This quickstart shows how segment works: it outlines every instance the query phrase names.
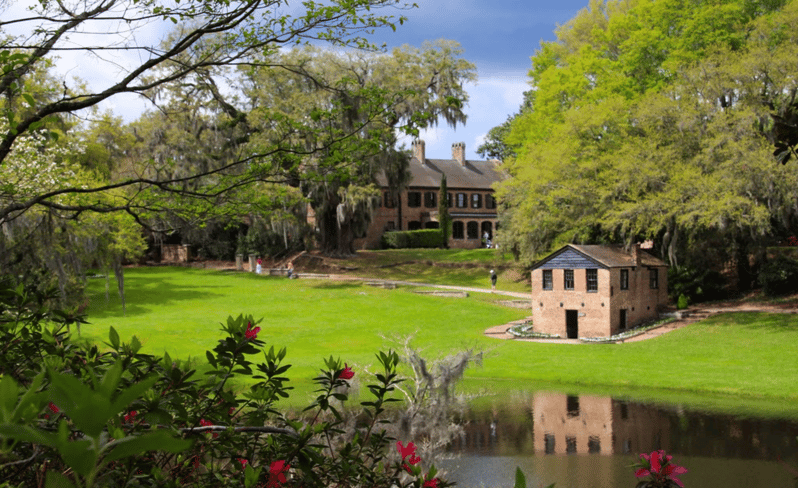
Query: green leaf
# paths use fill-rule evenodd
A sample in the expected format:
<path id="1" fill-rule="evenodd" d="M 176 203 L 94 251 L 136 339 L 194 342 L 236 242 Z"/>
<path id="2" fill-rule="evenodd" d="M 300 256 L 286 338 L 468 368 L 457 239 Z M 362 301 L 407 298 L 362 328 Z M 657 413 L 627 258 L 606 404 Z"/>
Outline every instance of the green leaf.
<path id="1" fill-rule="evenodd" d="M 56 435 L 29 426 L 21 425 L 6 424 L 0 426 L 0 437 L 20 441 L 34 443 L 54 447 L 59 443 Z"/>
<path id="2" fill-rule="evenodd" d="M 149 451 L 162 451 L 174 453 L 178 453 L 190 448 L 193 444 L 193 440 L 184 440 L 173 437 L 168 431 L 162 430 L 138 436 L 131 436 L 109 443 L 105 448 L 110 448 L 110 452 L 103 460 L 104 464 L 126 457 L 132 456 Z"/>
<path id="3" fill-rule="evenodd" d="M 47 472 L 45 488 L 74 488 L 74 484 L 67 477 L 60 473 L 56 471 L 51 470 Z"/>
<path id="4" fill-rule="evenodd" d="M 0 382 L 0 422 L 9 422 L 12 416 L 12 412 L 17 402 L 17 398 L 19 393 L 18 387 L 15 381 L 9 376 L 4 376 Z"/>
<path id="5" fill-rule="evenodd" d="M 109 335 L 109 339 L 113 348 L 113 349 L 118 350 L 120 342 L 119 336 L 113 326 L 110 327 Z"/>
<path id="6" fill-rule="evenodd" d="M 515 475 L 515 481 L 514 488 L 526 488 L 526 483 L 525 476 L 523 473 L 520 469 L 520 467 L 517 467 Z"/>

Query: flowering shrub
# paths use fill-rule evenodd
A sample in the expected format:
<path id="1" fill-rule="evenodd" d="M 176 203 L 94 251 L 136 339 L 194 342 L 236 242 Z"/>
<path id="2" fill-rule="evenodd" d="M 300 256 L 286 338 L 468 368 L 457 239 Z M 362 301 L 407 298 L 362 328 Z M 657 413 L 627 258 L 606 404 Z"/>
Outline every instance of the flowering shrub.
<path id="1" fill-rule="evenodd" d="M 639 454 L 642 462 L 632 466 L 638 468 L 635 472 L 635 476 L 639 478 L 649 476 L 649 480 L 640 481 L 635 488 L 668 488 L 677 486 L 685 488 L 678 476 L 687 472 L 686 468 L 671 463 L 672 456 L 668 455 L 662 450 L 658 450 L 648 454 Z"/>
<path id="2" fill-rule="evenodd" d="M 161 357 L 140 353 L 141 343 L 134 337 L 125 343 L 111 327 L 105 353 L 94 346 L 79 346 L 71 341 L 67 326 L 82 319 L 48 309 L 44 297 L 0 285 L 0 486 L 33 486 L 88 487 L 98 486 L 235 487 L 345 486 L 443 488 L 452 485 L 439 477 L 433 465 L 424 474 L 412 443 L 407 444 L 401 460 L 391 460 L 393 441 L 383 427 L 386 405 L 397 400 L 389 396 L 402 380 L 397 376 L 398 354 L 392 351 L 377 353 L 378 371 L 368 389 L 372 396 L 361 403 L 364 421 L 350 433 L 341 428 L 343 420 L 335 405 L 347 401 L 348 383 L 358 372 L 332 357 L 324 361 L 324 367 L 316 378 L 316 397 L 300 416 L 290 416 L 279 409 L 279 401 L 289 396 L 285 348 L 277 351 L 258 338 L 259 328 L 253 317 L 230 317 L 222 327 L 222 339 L 205 355 L 211 369 L 200 379 L 192 367 L 165 354 Z M 250 377 L 257 382 L 243 393 L 235 393 L 229 385 L 232 380 Z"/>

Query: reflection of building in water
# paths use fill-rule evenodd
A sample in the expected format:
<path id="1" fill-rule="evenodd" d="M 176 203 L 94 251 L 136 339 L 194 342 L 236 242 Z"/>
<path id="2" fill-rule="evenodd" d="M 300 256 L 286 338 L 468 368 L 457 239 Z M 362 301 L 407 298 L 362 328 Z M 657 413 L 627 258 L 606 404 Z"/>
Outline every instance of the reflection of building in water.
<path id="1" fill-rule="evenodd" d="M 661 449 L 669 450 L 669 419 L 655 409 L 641 405 L 631 404 L 606 397 L 578 396 L 545 392 L 537 392 L 533 401 L 535 451 L 547 454 L 633 454 Z"/>

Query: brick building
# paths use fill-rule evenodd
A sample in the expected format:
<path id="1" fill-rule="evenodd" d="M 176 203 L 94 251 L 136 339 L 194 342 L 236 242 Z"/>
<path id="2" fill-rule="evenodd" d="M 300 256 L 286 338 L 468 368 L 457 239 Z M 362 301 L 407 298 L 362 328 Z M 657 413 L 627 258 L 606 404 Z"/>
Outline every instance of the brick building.
<path id="1" fill-rule="evenodd" d="M 531 272 L 533 316 L 533 330 L 569 338 L 610 336 L 647 320 L 655 319 L 660 311 L 667 303 L 667 265 L 662 261 L 641 250 L 638 243 L 629 251 L 617 246 L 579 245 L 569 244 L 548 256 L 534 265 Z"/>
<path id="2" fill-rule="evenodd" d="M 415 141 L 412 146 L 413 153 L 409 167 L 411 177 L 408 186 L 399 196 L 398 201 L 393 201 L 388 191 L 387 179 L 380 175 L 378 180 L 383 192 L 381 203 L 364 238 L 355 242 L 357 247 L 369 249 L 379 248 L 382 235 L 385 231 L 439 228 L 438 213 L 438 201 L 441 178 L 445 173 L 447 181 L 449 212 L 453 222 L 449 245 L 453 248 L 478 248 L 482 242 L 482 238 L 486 233 L 492 240 L 496 229 L 497 213 L 492 185 L 505 178 L 497 166 L 501 163 L 497 160 L 479 161 L 465 159 L 465 143 L 452 144 L 452 159 L 426 159 L 424 141 Z"/>

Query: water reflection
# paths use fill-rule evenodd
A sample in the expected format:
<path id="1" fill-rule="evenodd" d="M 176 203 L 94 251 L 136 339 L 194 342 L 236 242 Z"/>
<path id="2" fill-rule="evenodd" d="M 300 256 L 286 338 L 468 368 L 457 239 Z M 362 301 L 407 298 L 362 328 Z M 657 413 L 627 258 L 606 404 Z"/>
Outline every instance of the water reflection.
<path id="1" fill-rule="evenodd" d="M 497 405 L 489 412 L 472 413 L 464 428 L 464 435 L 451 445 L 450 451 L 461 457 L 444 463 L 450 470 L 450 478 L 462 486 L 496 486 L 494 476 L 499 476 L 504 486 L 512 485 L 513 466 L 506 470 L 509 459 L 530 471 L 526 474 L 546 485 L 557 481 L 557 488 L 569 486 L 634 486 L 634 479 L 628 466 L 635 461 L 638 453 L 664 449 L 691 472 L 681 478 L 690 486 L 750 487 L 755 486 L 795 487 L 790 475 L 776 462 L 779 457 L 798 468 L 798 421 L 745 418 L 685 410 L 677 406 L 654 405 L 596 396 L 543 392 L 536 393 L 511 405 Z M 475 480 L 472 471 L 477 465 L 480 474 Z M 716 484 L 723 478 L 725 484 Z"/>

